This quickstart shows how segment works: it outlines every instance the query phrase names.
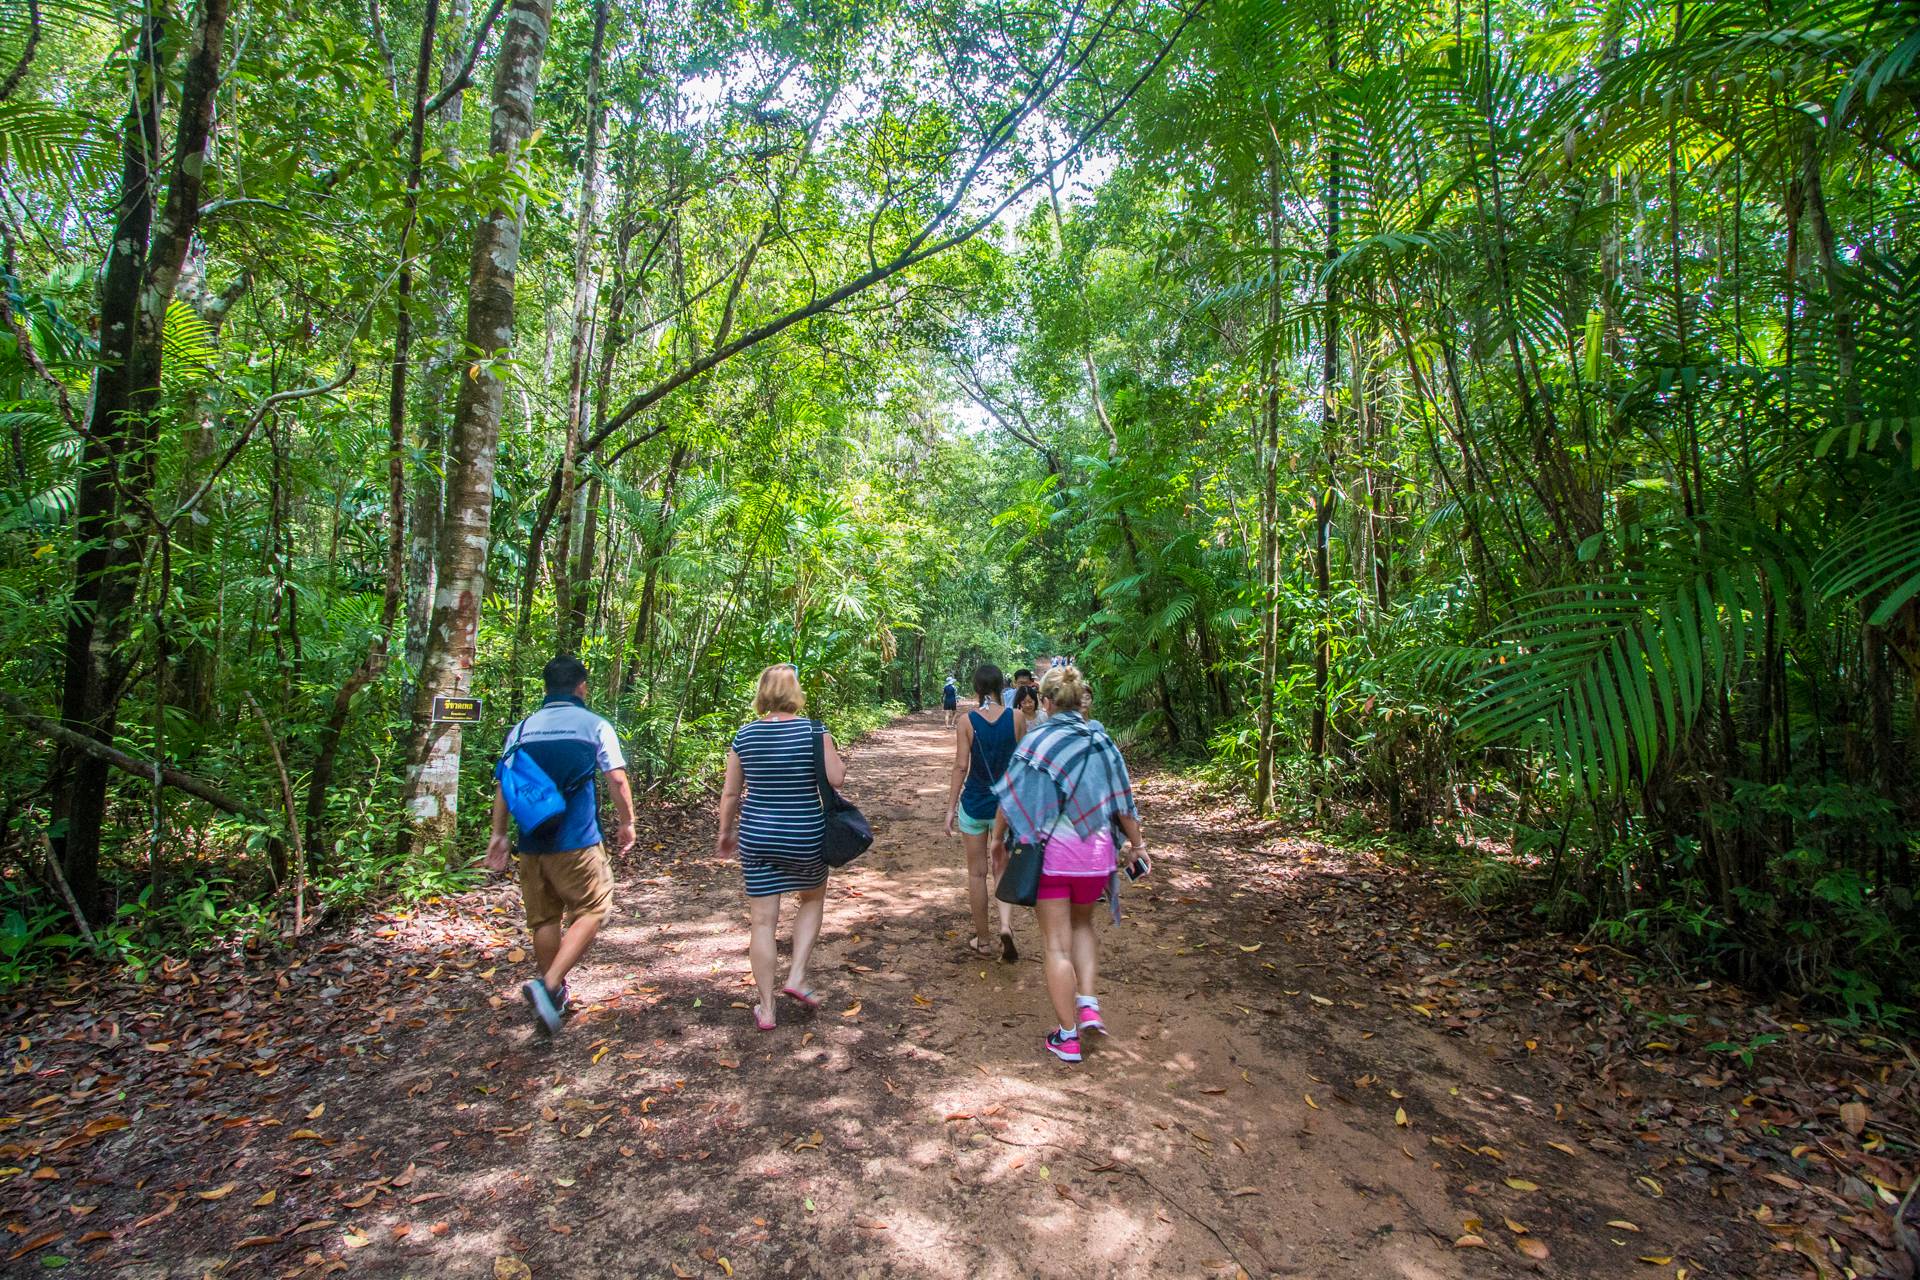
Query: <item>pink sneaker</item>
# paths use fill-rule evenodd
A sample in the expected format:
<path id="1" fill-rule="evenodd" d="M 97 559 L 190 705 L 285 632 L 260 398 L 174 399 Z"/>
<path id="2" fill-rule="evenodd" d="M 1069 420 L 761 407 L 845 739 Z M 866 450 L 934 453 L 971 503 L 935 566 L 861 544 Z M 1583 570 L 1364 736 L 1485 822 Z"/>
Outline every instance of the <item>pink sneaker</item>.
<path id="1" fill-rule="evenodd" d="M 1061 1030 L 1057 1029 L 1048 1033 L 1045 1041 L 1047 1049 L 1060 1059 L 1067 1062 L 1080 1062 L 1083 1058 L 1080 1041 L 1077 1034 L 1070 1037 L 1063 1034 Z"/>
<path id="2" fill-rule="evenodd" d="M 1078 1031 L 1083 1034 L 1092 1031 L 1107 1035 L 1107 1029 L 1102 1019 L 1097 1003 L 1083 1003 L 1078 1006 L 1077 1013 Z"/>

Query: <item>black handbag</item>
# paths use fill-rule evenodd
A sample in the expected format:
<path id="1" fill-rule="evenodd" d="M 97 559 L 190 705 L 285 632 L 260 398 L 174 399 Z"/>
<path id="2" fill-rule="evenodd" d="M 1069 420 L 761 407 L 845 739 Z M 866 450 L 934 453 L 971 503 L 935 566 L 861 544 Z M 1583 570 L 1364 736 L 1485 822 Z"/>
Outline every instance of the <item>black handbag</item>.
<path id="1" fill-rule="evenodd" d="M 1016 843 L 996 886 L 995 895 L 999 900 L 1015 906 L 1032 907 L 1036 904 L 1039 885 L 1042 874 L 1046 844 L 1044 839 L 1037 842 Z"/>
<path id="2" fill-rule="evenodd" d="M 1035 842 L 1015 842 L 1010 828 L 1005 837 L 1012 852 L 995 889 L 995 895 L 999 900 L 1015 906 L 1032 907 L 1036 904 L 1039 885 L 1043 871 L 1047 839 L 1044 835 Z M 1056 780 L 1054 786 L 1064 804 L 1065 797 Z"/>
<path id="3" fill-rule="evenodd" d="M 814 757 L 816 780 L 821 800 L 824 822 L 821 856 L 829 867 L 843 867 L 865 852 L 874 842 L 870 824 L 858 808 L 839 794 L 827 779 L 824 756 L 824 724 L 815 720 Z"/>

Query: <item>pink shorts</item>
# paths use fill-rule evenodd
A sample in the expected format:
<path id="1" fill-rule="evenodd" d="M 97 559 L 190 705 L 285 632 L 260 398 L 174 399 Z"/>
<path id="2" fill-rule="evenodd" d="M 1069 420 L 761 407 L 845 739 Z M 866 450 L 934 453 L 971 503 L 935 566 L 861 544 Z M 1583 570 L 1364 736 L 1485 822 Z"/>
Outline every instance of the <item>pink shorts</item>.
<path id="1" fill-rule="evenodd" d="M 1037 894 L 1037 900 L 1066 899 L 1074 906 L 1089 906 L 1095 904 L 1106 889 L 1107 877 L 1091 875 L 1062 876 L 1043 872 L 1040 878 Z"/>

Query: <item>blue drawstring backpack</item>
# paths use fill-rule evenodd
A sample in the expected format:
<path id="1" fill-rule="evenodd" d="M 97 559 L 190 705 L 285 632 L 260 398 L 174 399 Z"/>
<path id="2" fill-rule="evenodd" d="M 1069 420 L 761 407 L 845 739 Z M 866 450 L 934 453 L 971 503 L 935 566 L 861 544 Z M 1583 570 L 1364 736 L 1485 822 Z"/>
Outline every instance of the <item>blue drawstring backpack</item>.
<path id="1" fill-rule="evenodd" d="M 567 799 L 546 771 L 517 744 L 503 755 L 496 769 L 496 778 L 500 785 L 504 801 L 524 840 L 539 840 L 552 833 L 566 812 Z"/>

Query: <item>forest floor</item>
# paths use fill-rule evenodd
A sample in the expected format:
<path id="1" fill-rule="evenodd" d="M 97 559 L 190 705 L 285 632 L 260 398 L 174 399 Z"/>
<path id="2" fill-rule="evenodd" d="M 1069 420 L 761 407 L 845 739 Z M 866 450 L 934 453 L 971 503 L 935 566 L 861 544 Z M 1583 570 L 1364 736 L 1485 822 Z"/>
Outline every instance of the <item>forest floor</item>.
<path id="1" fill-rule="evenodd" d="M 610 925 L 573 985 L 587 1007 L 554 1039 L 534 1034 L 513 986 L 528 974 L 517 892 L 503 883 L 411 912 L 379 915 L 291 954 L 184 962 L 142 985 L 85 973 L 15 996 L 5 1015 L 12 1068 L 0 1088 L 0 1271 L 132 1276 L 762 1277 L 1297 1276 L 1418 1280 L 1475 1276 L 1911 1276 L 1890 1207 L 1914 1175 L 1920 1064 L 1898 1047 L 1839 1036 L 1728 989 L 1642 981 L 1630 958 L 1468 912 L 1402 867 L 1261 823 L 1187 779 L 1149 772 L 1138 791 L 1157 866 L 1104 937 L 1102 1002 L 1112 1030 L 1078 1067 L 1048 1057 L 1037 933 L 1022 913 L 1017 965 L 965 953 L 964 857 L 940 829 L 951 740 L 934 711 L 899 721 L 853 748 L 848 792 L 874 820 L 875 850 L 832 882 L 815 980 L 827 1003 L 763 1035 L 751 1022 L 738 870 L 712 855 L 711 809 L 647 808 Z M 1705 1044 L 1778 1035 L 1751 1064 Z"/>

